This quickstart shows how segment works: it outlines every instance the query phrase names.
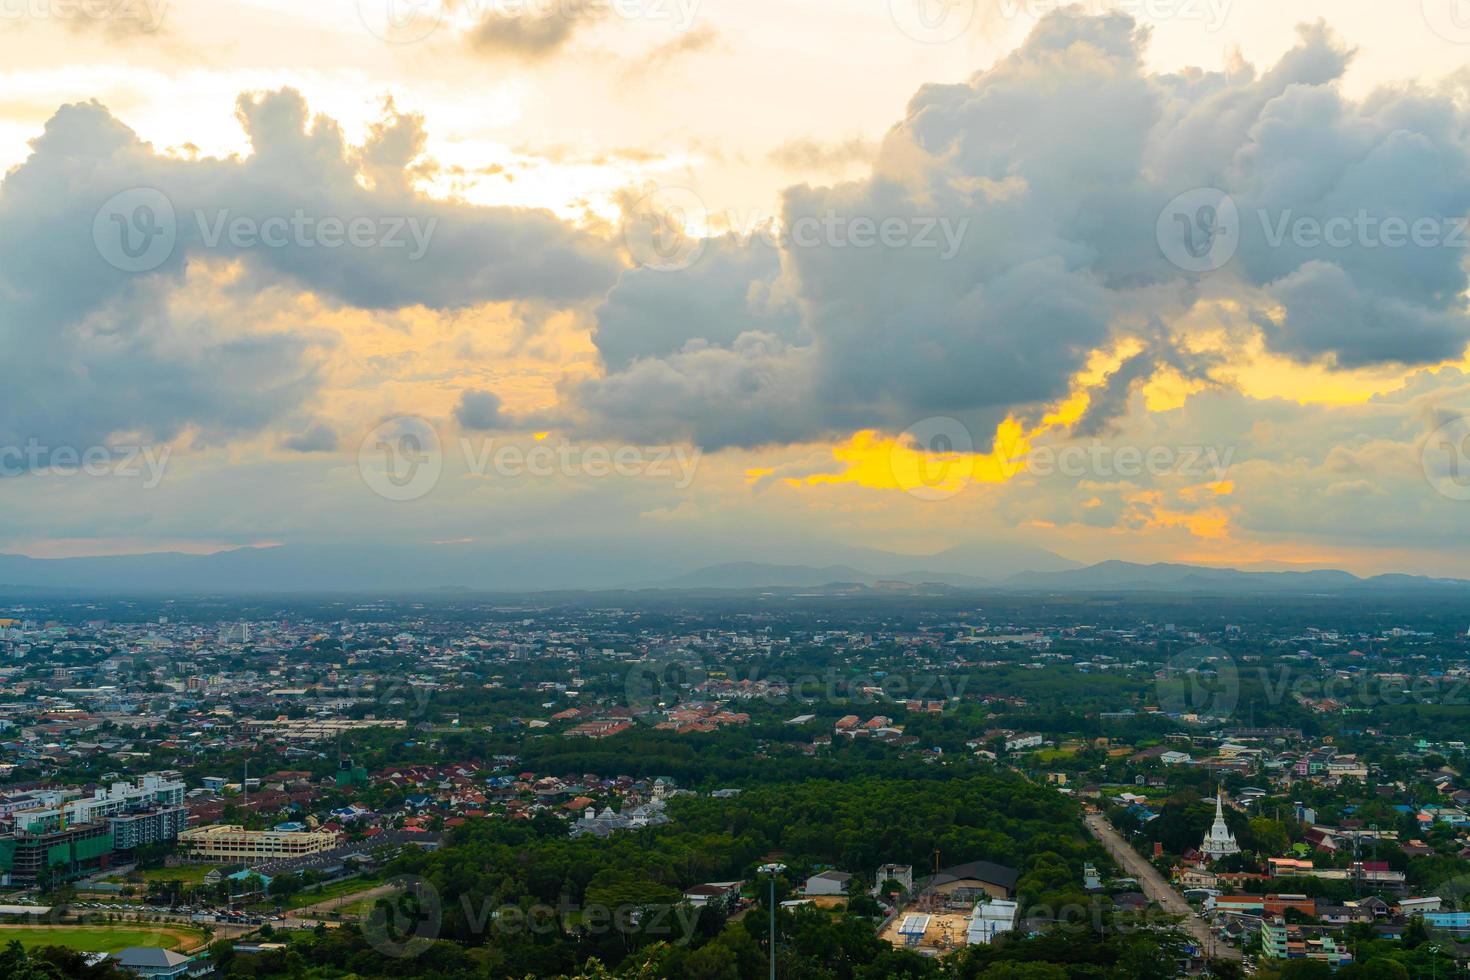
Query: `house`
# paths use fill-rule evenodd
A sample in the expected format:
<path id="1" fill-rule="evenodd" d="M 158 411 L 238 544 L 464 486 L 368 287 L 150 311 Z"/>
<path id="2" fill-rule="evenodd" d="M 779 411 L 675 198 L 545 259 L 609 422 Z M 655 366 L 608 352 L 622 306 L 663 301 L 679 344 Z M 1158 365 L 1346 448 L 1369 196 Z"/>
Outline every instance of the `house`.
<path id="1" fill-rule="evenodd" d="M 1188 868 L 1180 872 L 1178 880 L 1179 885 L 1185 889 L 1214 889 L 1219 887 L 1218 877 L 1214 872 L 1200 868 Z"/>
<path id="2" fill-rule="evenodd" d="M 1332 925 L 1346 925 L 1356 923 L 1368 923 L 1374 921 L 1374 916 L 1371 911 L 1355 903 L 1348 903 L 1344 905 L 1317 905 L 1317 917 L 1322 923 Z"/>
<path id="3" fill-rule="evenodd" d="M 1373 896 L 1356 902 L 1359 909 L 1366 910 L 1375 920 L 1389 917 L 1392 910 L 1388 903 L 1380 898 Z"/>
<path id="4" fill-rule="evenodd" d="M 193 960 L 189 957 L 166 949 L 147 947 L 130 947 L 120 951 L 114 955 L 113 960 L 117 966 L 143 977 L 158 978 L 183 977 L 189 975 Z"/>
<path id="5" fill-rule="evenodd" d="M 1013 752 L 1042 747 L 1045 738 L 1039 733 L 1031 732 L 1013 735 L 1005 739 L 1004 747 L 1007 752 Z"/>
<path id="6" fill-rule="evenodd" d="M 912 893 L 913 889 L 913 876 L 912 867 L 908 865 L 884 864 L 877 869 L 874 876 L 875 885 L 873 891 L 874 896 L 878 895 L 884 883 L 890 880 L 897 882 L 905 894 Z"/>
<path id="7" fill-rule="evenodd" d="M 853 877 L 849 874 L 837 871 L 825 871 L 807 878 L 802 894 L 806 896 L 844 896 Z"/>
<path id="8" fill-rule="evenodd" d="M 1438 912 L 1442 910 L 1442 900 L 1438 897 L 1423 897 L 1421 898 L 1406 898 L 1399 901 L 1398 906 L 1399 914 L 1406 916 L 1423 913 Z"/>

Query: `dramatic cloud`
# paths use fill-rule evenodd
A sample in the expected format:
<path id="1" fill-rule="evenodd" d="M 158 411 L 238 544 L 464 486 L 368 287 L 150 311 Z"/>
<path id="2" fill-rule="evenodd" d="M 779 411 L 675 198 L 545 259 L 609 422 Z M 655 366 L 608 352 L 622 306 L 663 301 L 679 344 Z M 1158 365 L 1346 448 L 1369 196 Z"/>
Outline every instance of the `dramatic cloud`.
<path id="1" fill-rule="evenodd" d="M 693 341 L 727 348 L 746 331 L 758 328 L 787 342 L 796 340 L 801 325 L 798 310 L 788 301 L 783 300 L 772 284 L 780 273 L 780 254 L 775 246 L 759 241 L 743 243 L 732 234 L 708 241 L 698 263 L 676 276 L 652 268 L 627 270 L 598 312 L 594 342 L 610 371 L 626 370 L 636 359 L 677 354 Z"/>
<path id="2" fill-rule="evenodd" d="M 866 427 L 898 432 L 929 416 L 952 416 L 982 434 L 1008 415 L 1030 418 L 1065 396 L 1090 353 L 1131 338 L 1145 346 L 1098 390 L 1078 432 L 1101 433 L 1132 391 L 1164 367 L 1202 379 L 1208 370 L 1184 355 L 1183 323 L 1202 305 L 1245 311 L 1271 351 L 1333 367 L 1437 363 L 1459 356 L 1470 337 L 1465 311 L 1464 216 L 1470 209 L 1470 144 L 1465 113 L 1448 97 L 1399 88 L 1353 102 L 1336 85 L 1352 56 L 1322 25 L 1302 28 L 1299 46 L 1261 76 L 1239 63 L 1227 73 L 1150 74 L 1143 66 L 1144 33 L 1127 16 L 1060 13 L 1045 17 L 1022 47 L 966 83 L 925 86 L 885 140 L 870 178 L 831 187 L 796 186 L 785 193 L 776 248 L 762 238 L 710 241 L 690 268 L 625 274 L 600 311 L 596 341 L 609 373 L 571 393 L 587 427 L 635 437 L 684 435 L 710 448 L 819 440 Z"/>
<path id="3" fill-rule="evenodd" d="M 0 183 L 0 290 L 7 298 L 0 316 L 0 351 L 15 370 L 0 396 L 0 445 L 86 448 L 124 432 L 166 441 L 191 428 L 207 438 L 255 431 L 298 409 L 319 388 L 322 357 L 334 341 L 332 333 L 289 318 L 295 295 L 304 289 L 350 307 L 389 310 L 418 304 L 451 310 L 501 299 L 570 304 L 599 295 L 613 282 L 619 264 L 608 245 L 541 212 L 430 200 L 411 189 L 423 141 L 417 118 L 389 112 L 361 147 L 348 146 L 333 120 L 311 119 L 300 95 L 284 91 L 239 99 L 239 116 L 254 151 L 242 158 L 192 160 L 160 155 L 96 103 L 65 106 L 50 120 L 27 160 Z M 319 432 L 302 436 L 313 449 L 324 445 Z"/>

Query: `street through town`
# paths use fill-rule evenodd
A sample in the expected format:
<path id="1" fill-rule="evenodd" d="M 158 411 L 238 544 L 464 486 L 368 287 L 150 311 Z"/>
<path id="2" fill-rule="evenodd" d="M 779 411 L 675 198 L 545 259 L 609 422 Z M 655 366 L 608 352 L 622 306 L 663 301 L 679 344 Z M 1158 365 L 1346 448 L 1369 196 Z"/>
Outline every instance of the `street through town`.
<path id="1" fill-rule="evenodd" d="M 1084 818 L 1088 829 L 1107 849 L 1111 855 L 1125 870 L 1129 876 L 1137 879 L 1145 895 L 1168 912 L 1183 917 L 1183 926 L 1199 943 L 1209 956 L 1223 959 L 1240 960 L 1241 952 L 1227 944 L 1217 943 L 1205 921 L 1197 917 L 1186 901 L 1158 872 L 1145 858 L 1132 848 L 1101 814 L 1089 814 Z"/>

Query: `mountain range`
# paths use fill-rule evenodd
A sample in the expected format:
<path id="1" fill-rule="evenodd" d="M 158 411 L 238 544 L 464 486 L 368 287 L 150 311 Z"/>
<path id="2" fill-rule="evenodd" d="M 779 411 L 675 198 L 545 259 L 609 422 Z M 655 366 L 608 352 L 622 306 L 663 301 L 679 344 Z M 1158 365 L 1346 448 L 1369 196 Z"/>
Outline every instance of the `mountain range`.
<path id="1" fill-rule="evenodd" d="M 0 589 L 120 594 L 172 593 L 185 594 L 379 592 L 418 593 L 449 589 L 491 592 L 652 589 L 678 591 L 841 590 L 926 586 L 948 590 L 1036 593 L 1298 594 L 1353 594 L 1384 591 L 1441 593 L 1470 589 L 1470 581 L 1394 574 L 1365 578 L 1337 569 L 1260 571 L 1178 564 L 1138 564 L 1114 560 L 1086 566 L 1037 547 L 1009 542 L 980 542 L 921 557 L 872 549 L 793 542 L 784 551 L 818 555 L 822 562 L 741 560 L 704 564 L 713 547 L 697 542 L 606 542 L 553 545 L 527 544 L 489 548 L 471 543 L 426 547 L 371 545 L 323 547 L 295 546 L 238 549 L 210 555 L 160 554 L 48 559 L 0 554 Z"/>

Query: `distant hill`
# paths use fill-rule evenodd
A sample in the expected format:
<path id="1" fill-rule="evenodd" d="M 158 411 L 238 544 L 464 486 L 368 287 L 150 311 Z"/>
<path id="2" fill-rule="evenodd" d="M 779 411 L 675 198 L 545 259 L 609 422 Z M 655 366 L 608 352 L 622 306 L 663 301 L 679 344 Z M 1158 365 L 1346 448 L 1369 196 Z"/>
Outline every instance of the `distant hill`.
<path id="1" fill-rule="evenodd" d="M 634 544 L 612 541 L 490 547 L 474 544 L 422 547 L 375 545 L 241 549 L 208 556 L 169 554 L 59 559 L 0 556 L 0 592 L 68 592 L 126 594 L 322 593 L 326 592 L 421 593 L 439 590 L 498 592 L 602 591 L 623 589 L 724 590 L 933 587 L 956 591 L 1037 593 L 1324 594 L 1336 595 L 1369 592 L 1456 592 L 1470 589 L 1470 582 L 1399 574 L 1361 578 L 1341 570 L 1253 571 L 1178 564 L 1137 564 L 1112 560 L 1085 567 L 1042 549 L 1006 543 L 964 546 L 925 557 L 876 550 L 796 542 L 782 549 L 750 545 L 750 549 L 778 551 L 781 560 L 708 562 L 720 544 L 645 540 Z M 821 556 L 822 561 L 784 560 L 790 554 Z"/>
<path id="2" fill-rule="evenodd" d="M 995 584 L 990 580 L 940 571 L 887 572 L 880 574 L 864 571 L 845 565 L 818 567 L 799 565 L 781 565 L 750 562 L 737 562 L 706 567 L 647 587 L 663 589 L 716 589 L 745 590 L 765 588 L 819 588 L 832 585 L 856 584 L 871 587 L 882 583 L 941 584 L 962 588 L 982 588 Z"/>
<path id="3" fill-rule="evenodd" d="M 474 543 L 416 546 L 373 543 L 238 549 L 205 556 L 175 553 L 55 559 L 0 555 L 0 582 L 31 589 L 66 589 L 114 593 L 181 593 L 420 592 L 449 589 L 507 592 L 644 588 L 741 589 L 766 587 L 814 587 L 836 582 L 870 585 L 883 581 L 941 583 L 974 588 L 1022 571 L 1059 571 L 1078 564 L 1040 548 L 1010 543 L 975 543 L 923 557 L 780 536 L 741 542 L 745 556 L 735 555 L 729 542 L 681 535 L 662 538 L 542 541 L 490 545 Z M 714 565 L 711 555 L 731 559 Z"/>
<path id="4" fill-rule="evenodd" d="M 1007 590 L 1073 592 L 1161 592 L 1206 594 L 1281 593 L 1300 594 L 1398 590 L 1409 591 L 1434 591 L 1452 589 L 1470 589 L 1470 581 L 1395 574 L 1361 578 L 1345 571 L 1328 569 L 1303 571 L 1242 571 L 1234 569 L 1176 564 L 1137 564 L 1120 561 L 1107 561 L 1087 567 L 1053 572 L 1024 572 L 1013 575 L 1000 585 Z"/>

